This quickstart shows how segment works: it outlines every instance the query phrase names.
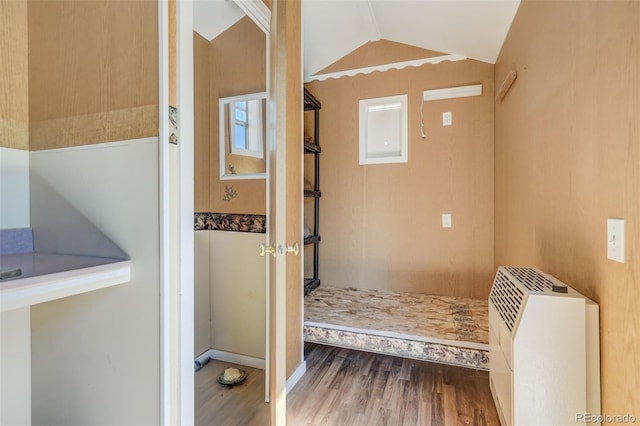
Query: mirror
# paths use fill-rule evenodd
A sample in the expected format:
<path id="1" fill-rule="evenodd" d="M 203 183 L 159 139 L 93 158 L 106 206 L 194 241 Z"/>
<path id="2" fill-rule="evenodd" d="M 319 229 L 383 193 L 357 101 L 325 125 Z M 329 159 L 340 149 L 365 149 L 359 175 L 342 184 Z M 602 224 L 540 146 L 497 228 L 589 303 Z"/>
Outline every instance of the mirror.
<path id="1" fill-rule="evenodd" d="M 261 179 L 266 178 L 266 102 L 267 96 L 265 92 L 239 96 L 219 98 L 219 116 L 220 174 L 221 180 L 242 179 Z"/>

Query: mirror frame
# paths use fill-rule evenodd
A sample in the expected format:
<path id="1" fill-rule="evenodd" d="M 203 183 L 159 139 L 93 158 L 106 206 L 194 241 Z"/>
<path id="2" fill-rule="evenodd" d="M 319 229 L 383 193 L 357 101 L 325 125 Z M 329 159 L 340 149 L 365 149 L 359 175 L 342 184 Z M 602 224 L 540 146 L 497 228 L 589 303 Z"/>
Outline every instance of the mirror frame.
<path id="1" fill-rule="evenodd" d="M 260 99 L 264 101 L 266 118 L 268 116 L 268 112 L 267 92 L 259 92 L 242 95 L 229 97 L 219 98 L 219 157 L 220 161 L 219 168 L 219 172 L 220 180 L 235 180 L 258 179 L 267 179 L 266 167 L 267 153 L 266 140 L 263 139 L 265 167 L 265 172 L 259 173 L 249 173 L 227 174 L 226 169 L 226 154 L 227 154 L 225 133 L 226 123 L 225 110 L 224 106 L 231 103 L 239 101 Z M 262 124 L 266 126 L 266 122 Z"/>

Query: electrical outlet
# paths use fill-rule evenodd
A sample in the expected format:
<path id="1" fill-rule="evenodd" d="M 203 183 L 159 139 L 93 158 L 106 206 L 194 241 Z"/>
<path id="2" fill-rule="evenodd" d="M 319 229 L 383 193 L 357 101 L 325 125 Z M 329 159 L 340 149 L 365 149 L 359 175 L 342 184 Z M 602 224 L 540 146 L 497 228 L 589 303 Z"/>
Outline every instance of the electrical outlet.
<path id="1" fill-rule="evenodd" d="M 452 226 L 451 214 L 443 214 L 442 217 L 442 227 L 445 228 L 451 228 Z"/>
<path id="2" fill-rule="evenodd" d="M 443 112 L 442 116 L 442 120 L 443 126 L 451 126 L 452 124 L 452 113 L 450 112 Z"/>
<path id="3" fill-rule="evenodd" d="M 624 219 L 612 218 L 607 219 L 607 258 L 621 263 L 625 263 L 625 230 Z"/>

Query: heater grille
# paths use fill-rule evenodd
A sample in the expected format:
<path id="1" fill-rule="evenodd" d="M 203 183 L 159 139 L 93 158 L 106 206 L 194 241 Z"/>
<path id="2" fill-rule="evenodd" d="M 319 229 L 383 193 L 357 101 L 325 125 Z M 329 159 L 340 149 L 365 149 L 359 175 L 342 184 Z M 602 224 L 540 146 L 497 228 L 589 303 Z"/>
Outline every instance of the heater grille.
<path id="1" fill-rule="evenodd" d="M 600 372 L 598 324 L 598 305 L 554 277 L 532 267 L 500 266 L 497 270 L 489 298 L 490 387 L 502 424 L 506 426 L 543 424 L 548 425 L 568 424 L 575 422 L 575 412 L 600 413 Z M 531 395 L 545 395 L 534 404 L 531 403 Z"/>
<path id="2" fill-rule="evenodd" d="M 554 283 L 536 270 L 531 268 L 519 267 L 505 267 L 504 269 L 514 276 L 528 291 L 535 292 L 539 292 L 552 291 Z"/>
<path id="3" fill-rule="evenodd" d="M 510 332 L 512 332 L 514 327 L 524 300 L 524 292 L 506 275 L 499 269 L 496 275 L 490 297 L 491 302 L 493 303 L 502 319 Z"/>

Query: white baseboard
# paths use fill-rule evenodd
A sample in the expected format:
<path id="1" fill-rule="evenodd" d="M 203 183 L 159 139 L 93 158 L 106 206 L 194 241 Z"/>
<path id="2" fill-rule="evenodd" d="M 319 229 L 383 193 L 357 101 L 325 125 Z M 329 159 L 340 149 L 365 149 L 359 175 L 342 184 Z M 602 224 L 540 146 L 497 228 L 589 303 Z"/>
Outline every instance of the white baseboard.
<path id="1" fill-rule="evenodd" d="M 287 380 L 286 383 L 286 392 L 289 393 L 290 391 L 298 382 L 304 375 L 306 372 L 306 361 L 303 361 Z"/>
<path id="2" fill-rule="evenodd" d="M 194 359 L 195 361 L 199 361 L 202 365 L 210 359 L 212 359 L 246 366 L 264 370 L 265 368 L 265 360 L 263 359 L 257 358 L 239 354 L 222 351 L 210 349 Z"/>
<path id="3" fill-rule="evenodd" d="M 264 370 L 265 368 L 265 360 L 263 359 L 251 357 L 243 355 L 210 349 L 194 359 L 202 365 L 203 365 L 211 359 L 247 366 Z M 302 378 L 306 372 L 306 361 L 303 361 L 293 373 L 286 381 L 286 392 L 288 393 L 298 382 Z"/>
<path id="4" fill-rule="evenodd" d="M 195 359 L 195 363 L 200 363 L 200 365 L 203 365 L 211 359 L 211 357 L 209 353 L 209 350 L 206 351 L 197 357 Z"/>

